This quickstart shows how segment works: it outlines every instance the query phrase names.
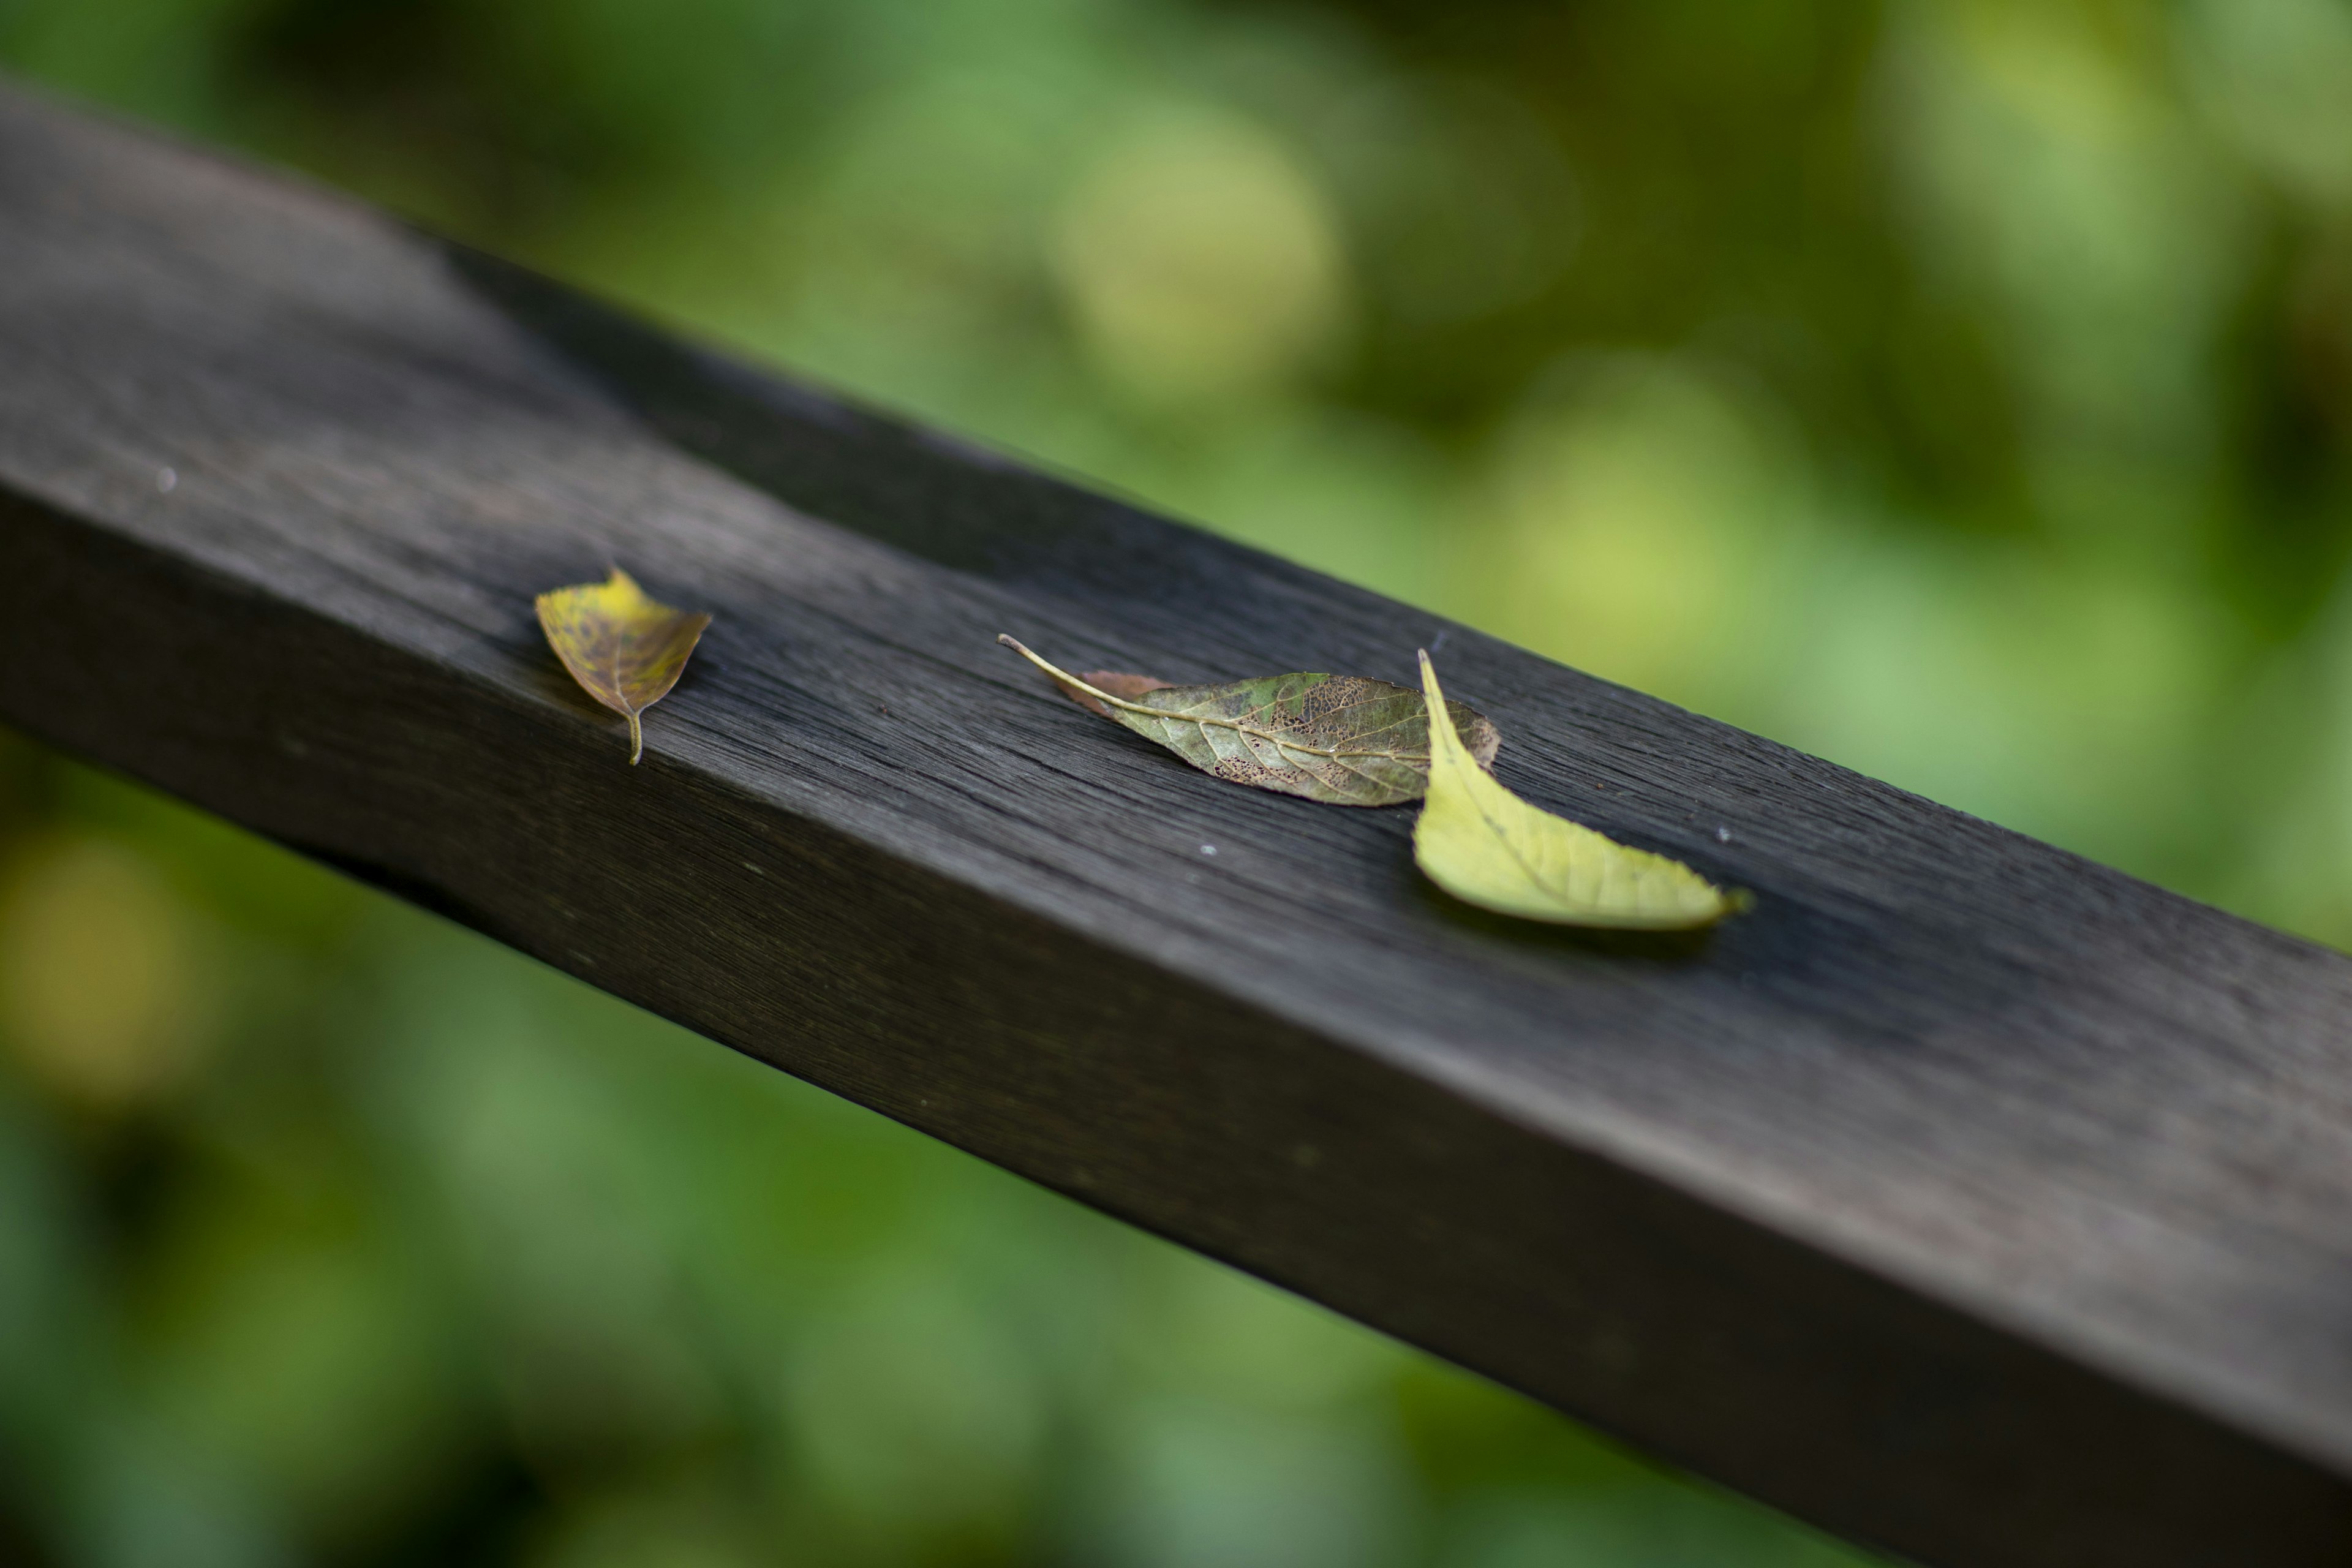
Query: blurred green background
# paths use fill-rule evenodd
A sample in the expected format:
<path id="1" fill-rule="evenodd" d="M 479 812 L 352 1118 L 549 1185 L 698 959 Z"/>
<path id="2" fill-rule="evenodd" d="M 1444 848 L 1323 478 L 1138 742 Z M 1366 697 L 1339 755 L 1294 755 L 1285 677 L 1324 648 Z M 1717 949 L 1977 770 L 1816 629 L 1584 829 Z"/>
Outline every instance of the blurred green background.
<path id="1" fill-rule="evenodd" d="M 297 168 L 749 353 L 1108 481 L 1231 533 L 2295 931 L 2352 944 L 2352 0 L 0 0 L 0 64 L 34 81 Z M 806 1089 L 133 788 L 9 740 L 0 773 L 0 1560 L 53 1564 L 1134 1564 L 1140 1568 L 1849 1566 L 1861 1560 L 1753 1507 L 1658 1472 L 1548 1413 Z"/>

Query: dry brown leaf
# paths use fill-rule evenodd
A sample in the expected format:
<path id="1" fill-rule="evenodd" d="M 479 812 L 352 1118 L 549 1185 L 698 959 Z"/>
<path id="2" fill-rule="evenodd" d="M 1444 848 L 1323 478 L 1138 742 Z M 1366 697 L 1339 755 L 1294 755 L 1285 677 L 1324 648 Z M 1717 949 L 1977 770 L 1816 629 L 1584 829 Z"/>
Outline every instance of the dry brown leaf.
<path id="1" fill-rule="evenodd" d="M 1375 807 L 1419 799 L 1425 790 L 1430 753 L 1426 706 L 1420 693 L 1381 680 L 1304 671 L 1217 685 L 1177 686 L 1150 677 L 1112 675 L 1126 689 L 1104 684 L 1102 672 L 1079 678 L 1055 668 L 1008 636 L 999 638 L 1042 670 L 1075 701 L 1170 749 L 1197 767 L 1229 782 L 1330 804 Z M 1480 763 L 1492 762 L 1500 736 L 1486 718 L 1457 703 L 1454 722 Z"/>

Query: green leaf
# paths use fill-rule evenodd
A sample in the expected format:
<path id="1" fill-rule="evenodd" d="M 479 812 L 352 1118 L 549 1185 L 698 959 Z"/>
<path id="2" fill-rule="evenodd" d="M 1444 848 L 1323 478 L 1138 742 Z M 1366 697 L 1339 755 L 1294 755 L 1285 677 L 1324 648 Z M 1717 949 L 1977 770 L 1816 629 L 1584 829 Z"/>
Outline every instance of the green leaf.
<path id="1" fill-rule="evenodd" d="M 1548 813 L 1522 800 L 1481 769 L 1456 732 L 1427 652 L 1419 659 L 1433 742 L 1427 799 L 1414 829 L 1415 860 L 1431 879 L 1456 899 L 1506 914 L 1554 923 L 1634 930 L 1668 931 L 1704 928 L 1747 906 L 1747 895 L 1720 889 L 1677 860 L 1620 844 L 1587 826 Z"/>
<path id="2" fill-rule="evenodd" d="M 1062 671 L 1010 637 L 999 637 L 1081 704 L 1170 749 L 1197 767 L 1228 781 L 1331 804 L 1376 807 L 1411 801 L 1423 795 L 1430 763 L 1428 709 L 1420 695 L 1391 682 L 1306 671 L 1211 686 L 1171 686 L 1146 676 L 1113 675 L 1103 684 Z M 1480 764 L 1491 762 L 1501 741 L 1490 721 L 1465 706 L 1454 706 L 1448 733 L 1470 736 L 1463 753 Z"/>
<path id="3" fill-rule="evenodd" d="M 654 601 L 625 573 L 615 566 L 606 583 L 572 585 L 541 594 L 536 598 L 537 614 L 551 647 L 579 684 L 600 703 L 625 716 L 630 730 L 633 765 L 643 756 L 641 713 L 671 690 L 711 617 L 708 614 L 682 612 Z"/>

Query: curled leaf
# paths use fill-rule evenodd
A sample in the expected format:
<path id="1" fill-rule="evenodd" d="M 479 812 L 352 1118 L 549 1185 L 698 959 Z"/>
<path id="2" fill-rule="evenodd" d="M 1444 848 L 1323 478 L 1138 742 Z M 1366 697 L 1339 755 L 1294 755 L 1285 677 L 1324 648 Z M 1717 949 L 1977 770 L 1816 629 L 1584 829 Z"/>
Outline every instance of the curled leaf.
<path id="1" fill-rule="evenodd" d="M 1331 804 L 1378 807 L 1420 798 L 1426 786 L 1431 750 L 1427 707 L 1420 694 L 1386 681 L 1306 671 L 1217 685 L 1174 686 L 1141 676 L 1073 676 L 1046 662 L 1013 637 L 999 638 L 1045 672 L 1076 701 L 1162 745 L 1204 771 L 1228 781 Z M 1452 723 L 1470 738 L 1465 751 L 1480 763 L 1490 762 L 1501 742 L 1493 725 L 1481 715 L 1458 704 L 1452 709 Z"/>
<path id="2" fill-rule="evenodd" d="M 1517 796 L 1479 767 L 1457 733 L 1426 651 L 1419 658 L 1433 743 L 1426 801 L 1414 830 L 1415 861 L 1434 882 L 1459 900 L 1506 914 L 1556 923 L 1635 930 L 1671 931 L 1704 928 L 1745 906 L 1745 896 L 1720 889 L 1679 861 L 1615 842 L 1591 828 L 1541 810 Z"/>
<path id="3" fill-rule="evenodd" d="M 711 616 L 677 610 L 654 601 L 624 572 L 615 566 L 606 583 L 572 585 L 540 595 L 536 599 L 537 614 L 551 647 L 582 688 L 603 705 L 626 717 L 630 730 L 633 764 L 640 761 L 644 745 L 640 714 L 671 691 Z"/>

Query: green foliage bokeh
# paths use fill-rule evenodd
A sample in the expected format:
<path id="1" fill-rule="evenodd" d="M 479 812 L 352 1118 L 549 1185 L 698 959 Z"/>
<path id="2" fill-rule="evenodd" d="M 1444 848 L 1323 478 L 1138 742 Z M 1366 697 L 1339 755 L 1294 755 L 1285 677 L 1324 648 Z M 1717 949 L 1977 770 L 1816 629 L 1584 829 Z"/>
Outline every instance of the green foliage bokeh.
<path id="1" fill-rule="evenodd" d="M 1269 548 L 2321 941 L 2352 942 L 2352 8 L 2340 0 L 1596 0 L 1577 5 L 1138 0 L 0 0 L 0 62 L 29 80 L 300 170 L 752 355 L 1114 485 Z M 1654 1471 L 1544 1412 L 699 1042 L 154 798 L 12 742 L 0 780 L 0 1557 L 67 1564 L 609 1564 L 1826 1565 L 1853 1558 L 1769 1515 Z"/>

